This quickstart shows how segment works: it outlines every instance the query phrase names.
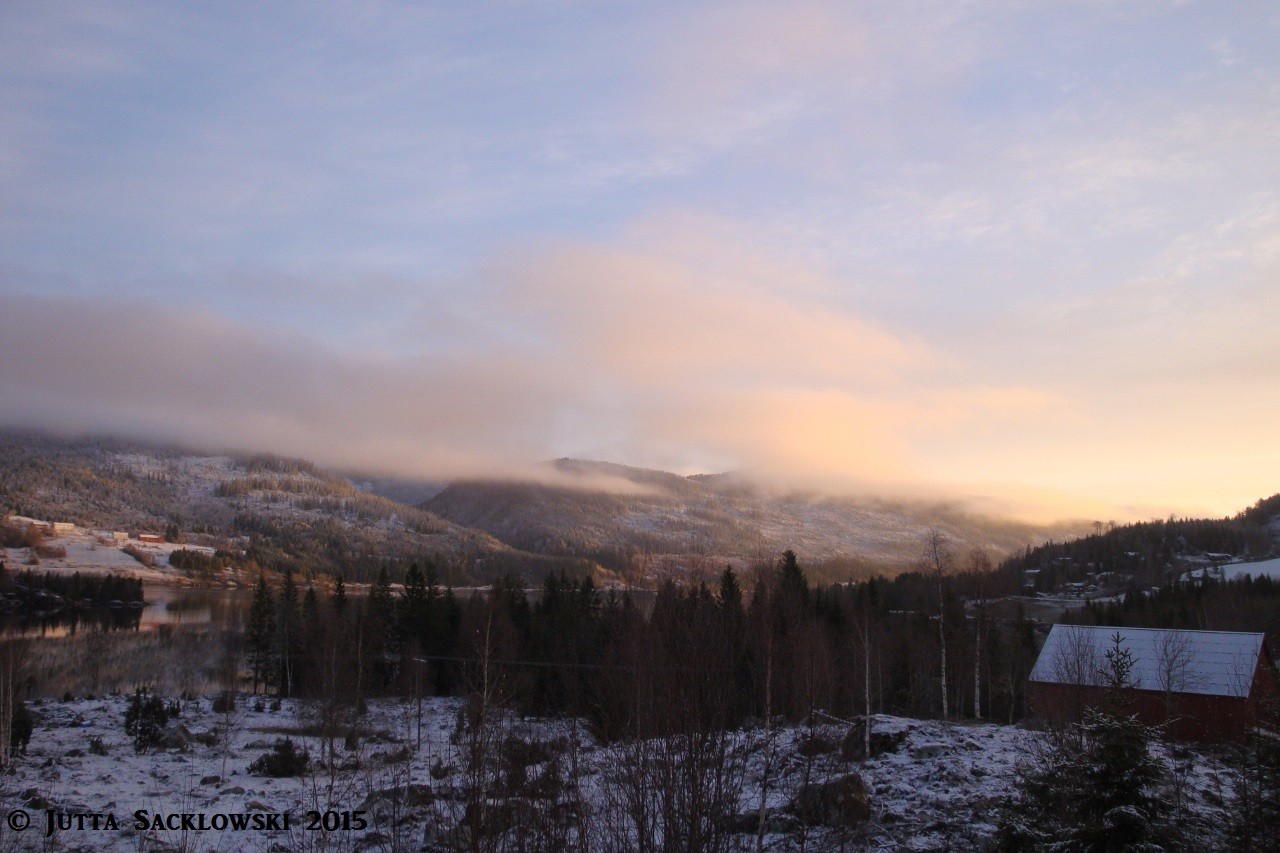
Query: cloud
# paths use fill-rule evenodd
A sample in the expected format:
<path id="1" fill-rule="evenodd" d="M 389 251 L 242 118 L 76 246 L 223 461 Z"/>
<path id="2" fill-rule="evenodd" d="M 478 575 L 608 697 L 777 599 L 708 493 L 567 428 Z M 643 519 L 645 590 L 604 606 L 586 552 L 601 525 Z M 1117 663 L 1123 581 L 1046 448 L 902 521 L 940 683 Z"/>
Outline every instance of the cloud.
<path id="1" fill-rule="evenodd" d="M 660 109 L 673 111 L 688 123 L 689 116 L 760 101 L 763 96 L 795 95 L 800 87 L 842 71 L 845 85 L 869 56 L 868 29 L 849 4 L 807 0 L 803 2 L 749 2 L 725 2 L 686 7 L 675 21 L 667 21 L 661 36 L 662 45 L 655 55 Z"/>
<path id="2" fill-rule="evenodd" d="M 111 429 L 295 452 L 333 463 L 430 473 L 509 473 L 532 461 L 571 453 L 689 471 L 740 468 L 813 482 L 908 483 L 987 495 L 1039 484 L 1139 507 L 1201 498 L 1227 511 L 1274 489 L 1277 470 L 1266 432 L 1277 414 L 1276 279 L 1280 253 L 1276 21 L 1203 4 L 834 3 L 509 4 L 493 12 L 472 5 L 308 4 L 168 12 L 127 0 L 97 5 L 10 3 L 0 8 L 0 265 L 3 418 L 81 429 Z"/>
<path id="3" fill-rule="evenodd" d="M 0 296 L 0 393 L 7 422 L 77 431 L 124 432 L 216 447 L 234 446 L 303 455 L 333 465 L 433 476 L 527 476 L 537 461 L 565 454 L 683 470 L 749 469 L 798 482 L 882 483 L 915 477 L 912 438 L 977 419 L 1033 417 L 1046 401 L 1020 389 L 919 388 L 919 377 L 936 374 L 942 354 L 821 301 L 821 273 L 810 270 L 783 276 L 769 261 L 709 248 L 700 267 L 679 260 L 689 246 L 668 252 L 568 243 L 558 249 L 503 257 L 465 299 L 436 300 L 420 328 L 434 340 L 411 356 L 330 345 L 311 337 L 179 307 L 7 294 Z"/>

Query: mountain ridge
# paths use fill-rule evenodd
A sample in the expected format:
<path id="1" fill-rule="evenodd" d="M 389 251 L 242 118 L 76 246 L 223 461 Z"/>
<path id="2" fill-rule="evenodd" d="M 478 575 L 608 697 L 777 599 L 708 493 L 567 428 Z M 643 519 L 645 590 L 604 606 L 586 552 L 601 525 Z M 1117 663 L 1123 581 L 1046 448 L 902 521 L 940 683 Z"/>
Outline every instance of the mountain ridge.
<path id="1" fill-rule="evenodd" d="M 727 563 L 746 566 L 771 564 L 783 550 L 793 549 L 818 577 L 841 579 L 879 572 L 891 574 L 915 567 L 925 531 L 939 528 L 958 549 L 983 549 L 998 559 L 1026 546 L 1083 532 L 1084 525 L 1039 526 L 974 514 L 948 502 L 913 502 L 765 489 L 733 474 L 687 475 L 602 461 L 564 458 L 545 463 L 545 480 L 456 480 L 441 486 L 424 480 L 332 472 L 305 460 L 260 453 L 205 452 L 172 445 L 112 437 L 64 438 L 34 431 L 0 430 L 0 510 L 109 528 L 168 530 L 213 543 L 246 538 L 269 565 L 304 572 L 344 572 L 349 579 L 364 579 L 389 560 L 395 573 L 410 561 L 430 560 L 454 583 L 485 583 L 513 570 L 533 578 L 558 569 L 647 584 L 665 574 L 718 571 Z M 415 504 L 397 502 L 387 494 L 413 497 L 416 489 L 436 492 Z"/>
<path id="2" fill-rule="evenodd" d="M 953 502 L 894 500 L 764 488 L 731 473 L 690 476 L 593 460 L 562 458 L 547 464 L 561 479 L 542 482 L 501 480 L 457 480 L 418 507 L 456 523 L 481 529 L 512 546 L 540 553 L 584 557 L 621 572 L 635 570 L 635 563 L 682 556 L 693 562 L 714 559 L 753 562 L 771 559 L 789 547 L 808 562 L 893 573 L 913 567 L 919 557 L 921 536 L 937 527 L 962 549 L 984 548 L 997 558 L 1059 536 L 1077 536 L 1088 530 L 1085 522 L 1038 525 L 970 513 Z M 590 483 L 606 477 L 614 488 L 591 488 Z M 635 485 L 634 491 L 619 487 L 619 480 Z"/>

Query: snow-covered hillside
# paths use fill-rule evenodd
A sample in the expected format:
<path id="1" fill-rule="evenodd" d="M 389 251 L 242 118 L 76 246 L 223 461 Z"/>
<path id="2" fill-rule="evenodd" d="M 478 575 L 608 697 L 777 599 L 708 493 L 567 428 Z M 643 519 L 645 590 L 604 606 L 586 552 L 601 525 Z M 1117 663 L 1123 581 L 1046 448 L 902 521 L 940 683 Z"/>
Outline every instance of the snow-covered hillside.
<path id="1" fill-rule="evenodd" d="M 1280 558 L 1270 560 L 1245 563 L 1228 564 L 1222 566 L 1222 572 L 1225 579 L 1233 580 L 1245 577 L 1267 577 L 1280 580 Z"/>
<path id="2" fill-rule="evenodd" d="M 276 712 L 243 696 L 233 714 L 214 713 L 208 697 L 185 703 L 168 748 L 136 755 L 122 725 L 127 702 L 122 696 L 64 702 L 48 700 L 31 703 L 38 722 L 27 754 L 0 782 L 0 807 L 27 811 L 33 825 L 20 837 L 5 828 L 0 842 L 35 842 L 48 826 L 47 810 L 114 815 L 119 830 L 62 830 L 52 848 L 136 851 L 155 840 L 163 850 L 321 850 L 320 833 L 306 829 L 306 811 L 366 812 L 368 829 L 330 832 L 323 849 L 420 849 L 425 841 L 444 839 L 463 812 L 455 798 L 463 775 L 465 743 L 454 743 L 461 704 L 458 700 L 435 699 L 415 701 L 381 700 L 358 721 L 361 737 L 345 744 L 339 736 L 329 768 L 316 761 L 302 777 L 276 779 L 250 774 L 247 767 L 286 735 L 319 759 L 326 754 L 314 709 L 287 699 Z M 962 725 L 879 716 L 872 731 L 887 751 L 865 762 L 841 760 L 842 726 L 786 727 L 774 739 L 764 832 L 768 850 L 798 849 L 802 835 L 807 850 L 976 850 L 989 846 L 995 830 L 993 804 L 1012 789 L 1015 767 L 1043 735 L 1019 727 L 983 724 Z M 609 849 L 602 809 L 625 760 L 618 747 L 602 747 L 563 720 L 509 720 L 502 744 L 518 743 L 529 757 L 518 768 L 534 785 L 555 775 L 557 791 L 576 790 L 581 825 L 598 834 L 588 849 Z M 813 784 L 857 773 L 865 785 L 871 818 L 854 828 L 803 827 L 791 807 L 807 776 Z M 136 811 L 154 813 L 291 813 L 290 829 L 230 832 L 136 829 Z M 733 750 L 743 771 L 738 792 L 741 849 L 754 849 L 765 754 L 760 731 L 735 734 Z M 1228 798 L 1228 775 L 1217 758 L 1187 751 L 1180 758 L 1191 808 L 1207 823 L 1222 822 L 1222 805 Z M 552 775 L 548 753 L 540 753 L 537 744 L 557 744 L 558 754 L 575 756 Z"/>

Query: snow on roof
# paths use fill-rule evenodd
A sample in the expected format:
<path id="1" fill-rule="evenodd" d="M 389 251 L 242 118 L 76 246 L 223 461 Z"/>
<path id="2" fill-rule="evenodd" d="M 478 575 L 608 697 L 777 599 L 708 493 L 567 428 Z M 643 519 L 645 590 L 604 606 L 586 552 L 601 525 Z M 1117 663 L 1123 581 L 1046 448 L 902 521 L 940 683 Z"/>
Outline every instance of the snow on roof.
<path id="1" fill-rule="evenodd" d="M 1262 633 L 1130 628 L 1055 624 L 1052 628 L 1029 677 L 1030 681 L 1045 683 L 1103 685 L 1107 662 L 1106 653 L 1113 648 L 1113 637 L 1119 633 L 1121 647 L 1130 651 L 1135 662 L 1131 674 L 1138 689 L 1244 698 L 1249 693 L 1263 640 Z"/>

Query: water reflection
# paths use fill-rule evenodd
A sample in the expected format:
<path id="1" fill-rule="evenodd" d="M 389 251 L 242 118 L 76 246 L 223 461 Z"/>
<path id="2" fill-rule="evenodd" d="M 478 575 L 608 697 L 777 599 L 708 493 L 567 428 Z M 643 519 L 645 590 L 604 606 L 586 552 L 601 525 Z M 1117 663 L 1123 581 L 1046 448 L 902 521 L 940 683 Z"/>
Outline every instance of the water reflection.
<path id="1" fill-rule="evenodd" d="M 243 612 L 250 602 L 251 592 L 241 589 L 184 588 L 158 585 L 144 585 L 145 606 L 81 607 L 39 612 L 0 612 L 0 636 L 53 639 L 76 636 L 88 632 L 203 630 L 219 631 L 242 626 Z"/>

